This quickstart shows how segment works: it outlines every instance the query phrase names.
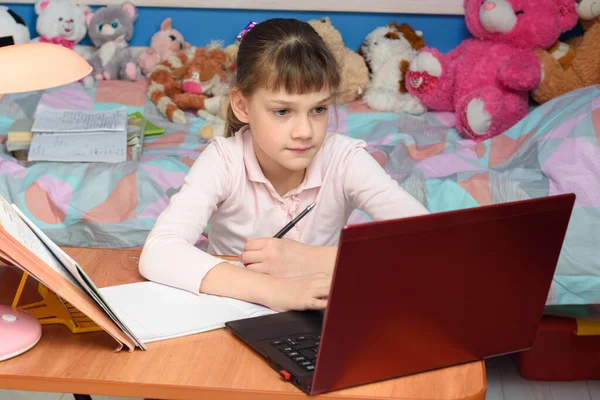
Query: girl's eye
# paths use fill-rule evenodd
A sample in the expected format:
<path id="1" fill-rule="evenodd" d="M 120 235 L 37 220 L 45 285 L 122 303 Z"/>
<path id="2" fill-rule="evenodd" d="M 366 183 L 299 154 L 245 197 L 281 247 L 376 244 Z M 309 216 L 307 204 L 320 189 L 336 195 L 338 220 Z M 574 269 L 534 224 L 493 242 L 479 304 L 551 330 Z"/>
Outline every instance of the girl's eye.
<path id="1" fill-rule="evenodd" d="M 284 116 L 288 115 L 290 111 L 286 109 L 282 109 L 281 110 L 277 110 L 276 109 L 275 114 L 279 116 Z"/>
<path id="2" fill-rule="evenodd" d="M 327 107 L 322 106 L 320 107 L 316 107 L 314 110 L 315 113 L 317 114 L 321 114 L 325 113 L 328 109 Z"/>
<path id="3" fill-rule="evenodd" d="M 119 24 L 118 21 L 112 21 L 110 25 L 111 25 L 111 27 L 115 29 L 118 28 Z"/>

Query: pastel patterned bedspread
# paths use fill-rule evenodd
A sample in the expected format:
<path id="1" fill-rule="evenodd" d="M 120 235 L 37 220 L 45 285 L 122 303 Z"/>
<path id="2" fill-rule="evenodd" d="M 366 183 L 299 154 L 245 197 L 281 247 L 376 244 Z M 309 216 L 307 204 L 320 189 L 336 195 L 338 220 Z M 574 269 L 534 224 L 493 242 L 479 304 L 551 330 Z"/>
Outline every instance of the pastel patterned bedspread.
<path id="1" fill-rule="evenodd" d="M 180 187 L 191 165 L 207 144 L 199 139 L 196 132 L 206 122 L 192 117 L 187 125 L 175 125 L 162 118 L 145 96 L 146 83 L 104 82 L 89 90 L 75 84 L 40 92 L 4 96 L 0 101 L 0 194 L 17 205 L 59 245 L 118 248 L 141 246 L 157 217 Z M 589 87 L 569 94 L 531 110 L 530 115 L 504 134 L 481 143 L 461 139 L 454 128 L 455 119 L 451 113 L 428 113 L 422 116 L 375 112 L 356 102 L 337 108 L 330 123 L 332 129 L 367 142 L 371 153 L 400 184 L 434 212 L 465 208 L 569 192 L 577 193 L 577 201 L 548 301 L 549 305 L 600 304 L 600 260 L 597 249 L 600 241 L 600 87 Z M 146 138 L 141 161 L 116 164 L 56 163 L 41 163 L 26 167 L 20 164 L 5 151 L 6 131 L 14 119 L 32 115 L 38 103 L 57 108 L 108 109 L 126 105 L 130 112 L 140 111 L 156 124 L 166 128 L 166 134 Z M 363 221 L 367 217 L 357 211 L 351 218 L 351 223 Z"/>

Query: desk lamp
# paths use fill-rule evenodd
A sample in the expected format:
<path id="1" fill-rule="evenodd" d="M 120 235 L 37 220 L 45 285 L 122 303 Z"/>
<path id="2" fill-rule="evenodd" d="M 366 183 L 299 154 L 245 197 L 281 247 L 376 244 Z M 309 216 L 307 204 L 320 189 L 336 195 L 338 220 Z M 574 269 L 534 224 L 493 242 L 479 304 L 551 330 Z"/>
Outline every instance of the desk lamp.
<path id="1" fill-rule="evenodd" d="M 79 80 L 93 72 L 91 67 L 78 53 L 59 45 L 44 43 L 25 43 L 0 47 L 0 97 L 5 94 L 42 90 L 67 84 Z M 5 305 L 0 305 L 0 361 L 22 354 L 34 346 L 39 340 L 41 336 L 41 325 L 37 319 L 25 311 Z"/>

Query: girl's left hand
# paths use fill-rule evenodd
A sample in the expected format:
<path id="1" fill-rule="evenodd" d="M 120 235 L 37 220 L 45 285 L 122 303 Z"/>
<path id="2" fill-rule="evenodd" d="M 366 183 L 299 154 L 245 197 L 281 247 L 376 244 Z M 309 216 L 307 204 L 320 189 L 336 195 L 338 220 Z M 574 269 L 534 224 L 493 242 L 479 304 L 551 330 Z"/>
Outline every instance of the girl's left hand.
<path id="1" fill-rule="evenodd" d="M 245 264 L 248 269 L 257 272 L 271 275 L 277 277 L 292 277 L 313 274 L 319 272 L 325 272 L 320 266 L 327 262 L 325 253 L 319 250 L 319 247 L 311 246 L 290 239 L 262 238 L 257 239 L 247 239 L 244 251 L 240 256 L 240 261 Z"/>

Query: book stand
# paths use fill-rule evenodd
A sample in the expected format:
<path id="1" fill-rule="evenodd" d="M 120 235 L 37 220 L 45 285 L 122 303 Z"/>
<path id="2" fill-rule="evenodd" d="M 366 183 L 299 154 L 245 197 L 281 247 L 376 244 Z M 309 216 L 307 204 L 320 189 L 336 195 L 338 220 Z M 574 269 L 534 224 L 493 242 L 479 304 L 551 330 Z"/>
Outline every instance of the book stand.
<path id="1" fill-rule="evenodd" d="M 18 306 L 22 294 L 29 275 L 24 272 L 20 282 L 12 304 L 12 308 L 18 308 L 28 312 L 39 320 L 41 325 L 54 324 L 61 324 L 67 327 L 73 333 L 81 333 L 102 331 L 104 330 L 84 314 L 74 307 L 69 303 L 64 301 L 58 296 L 41 283 L 38 283 L 38 292 L 41 296 L 42 300 L 34 303 Z"/>

